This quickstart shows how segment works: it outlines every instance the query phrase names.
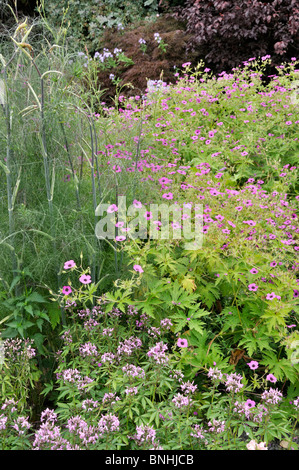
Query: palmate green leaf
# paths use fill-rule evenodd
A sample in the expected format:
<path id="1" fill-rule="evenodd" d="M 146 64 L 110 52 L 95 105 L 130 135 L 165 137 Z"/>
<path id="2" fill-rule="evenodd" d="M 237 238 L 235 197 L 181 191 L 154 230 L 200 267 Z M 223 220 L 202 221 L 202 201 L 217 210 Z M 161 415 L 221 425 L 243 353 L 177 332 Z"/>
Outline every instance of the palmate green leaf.
<path id="1" fill-rule="evenodd" d="M 196 306 L 194 309 L 190 310 L 191 316 L 193 319 L 197 319 L 202 317 L 211 315 L 211 312 L 208 311 L 204 309 L 198 308 L 197 310 Z"/>
<path id="2" fill-rule="evenodd" d="M 155 313 L 156 307 L 156 306 L 160 304 L 160 302 L 150 302 L 151 301 L 141 304 L 141 311 L 147 315 L 152 318 L 155 318 L 154 311 Z"/>
<path id="3" fill-rule="evenodd" d="M 188 277 L 184 277 L 181 282 L 182 286 L 186 291 L 191 293 L 196 289 L 196 285 L 193 278 Z"/>
<path id="4" fill-rule="evenodd" d="M 141 308 L 141 311 L 147 315 L 153 318 L 155 317 L 155 312 L 159 306 L 163 304 L 163 302 L 161 299 L 157 298 L 155 294 L 149 293 L 148 294 L 145 300 L 140 300 L 137 302 L 138 306 L 138 308 Z"/>
<path id="5" fill-rule="evenodd" d="M 171 320 L 175 323 L 173 332 L 176 333 L 183 330 L 187 323 L 187 319 L 184 315 L 183 318 L 178 316 L 170 316 Z"/>
<path id="6" fill-rule="evenodd" d="M 170 253 L 166 251 L 158 253 L 155 253 L 155 260 L 158 265 L 159 265 L 161 272 L 162 276 L 163 275 L 167 273 L 175 273 L 176 271 L 176 267 L 177 263 L 172 257 Z"/>
<path id="7" fill-rule="evenodd" d="M 222 310 L 221 314 L 222 318 L 224 316 L 225 318 L 223 327 L 223 331 L 231 330 L 233 332 L 236 328 L 240 326 L 240 319 L 239 317 L 237 308 L 234 306 L 228 306 L 230 307 L 226 307 Z"/>
<path id="8" fill-rule="evenodd" d="M 278 310 L 275 312 L 268 310 L 261 317 L 265 319 L 265 323 L 267 326 L 269 334 L 270 333 L 274 330 L 281 328 L 279 327 L 284 327 L 286 323 L 285 318 L 287 314 Z"/>
<path id="9" fill-rule="evenodd" d="M 110 303 L 106 306 L 106 311 L 110 311 L 115 305 L 116 303 L 117 308 L 124 312 L 125 310 L 126 305 L 130 304 L 131 300 L 128 292 L 124 291 L 123 293 L 121 290 L 118 290 L 113 293 L 111 292 L 106 293 L 106 298 Z"/>
<path id="10" fill-rule="evenodd" d="M 274 354 L 269 353 L 265 352 L 263 358 L 263 359 L 259 362 L 269 369 L 269 372 L 273 374 L 277 379 L 281 381 L 287 378 L 290 382 L 295 383 L 298 381 L 299 365 L 297 364 L 293 364 L 285 358 L 278 359 Z"/>
<path id="11" fill-rule="evenodd" d="M 199 294 L 200 292 L 200 297 L 203 303 L 209 308 L 211 308 L 215 301 L 220 298 L 220 293 L 218 287 L 214 286 L 214 285 L 210 283 L 203 287 L 201 285 L 199 289 L 198 287 Z"/>
<path id="12" fill-rule="evenodd" d="M 191 309 L 198 300 L 199 295 L 195 293 L 186 292 L 182 287 L 177 280 L 171 285 L 169 285 L 169 290 L 165 291 L 162 295 L 159 296 L 161 300 L 163 300 L 166 304 L 172 308 L 175 306 L 183 309 L 186 308 Z"/>
<path id="13" fill-rule="evenodd" d="M 290 313 L 293 309 L 293 305 L 289 302 L 290 303 L 284 302 L 282 305 L 281 302 L 276 301 L 272 301 L 270 305 L 268 305 L 262 317 L 266 319 L 267 323 L 269 326 L 269 331 L 275 328 L 281 326 L 279 325 L 285 326 L 285 322 Z"/>
<path id="14" fill-rule="evenodd" d="M 188 323 L 188 326 L 190 330 L 195 330 L 199 333 L 201 334 L 203 333 L 203 329 L 205 325 L 204 323 L 196 319 L 192 320 L 191 319 Z"/>
<path id="15" fill-rule="evenodd" d="M 249 356 L 252 356 L 255 352 L 260 351 L 267 350 L 271 351 L 273 350 L 270 346 L 269 344 L 270 340 L 269 336 L 263 335 L 261 332 L 255 335 L 250 331 L 245 334 L 243 338 L 239 342 L 239 346 L 244 346 L 244 347 L 247 351 Z"/>

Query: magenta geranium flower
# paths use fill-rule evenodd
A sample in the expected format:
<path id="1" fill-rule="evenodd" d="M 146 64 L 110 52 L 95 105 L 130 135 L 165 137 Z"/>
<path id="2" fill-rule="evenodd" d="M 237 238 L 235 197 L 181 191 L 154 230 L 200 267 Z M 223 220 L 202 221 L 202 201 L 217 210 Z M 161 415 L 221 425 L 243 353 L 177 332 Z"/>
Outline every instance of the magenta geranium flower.
<path id="1" fill-rule="evenodd" d="M 252 408 L 255 407 L 255 403 L 256 405 L 255 401 L 254 401 L 250 399 L 249 399 L 245 402 L 245 406 L 248 408 Z"/>
<path id="2" fill-rule="evenodd" d="M 124 226 L 124 222 L 120 221 L 116 223 L 115 226 L 116 227 L 120 228 Z"/>
<path id="3" fill-rule="evenodd" d="M 158 180 L 161 185 L 165 185 L 171 183 L 172 181 L 172 180 L 166 177 L 162 177 Z"/>
<path id="4" fill-rule="evenodd" d="M 250 362 L 246 364 L 250 367 L 251 370 L 254 370 L 258 368 L 259 364 L 257 361 L 253 361 L 253 360 Z"/>
<path id="5" fill-rule="evenodd" d="M 144 217 L 148 220 L 152 219 L 153 216 L 152 213 L 153 212 L 147 211 L 146 212 L 144 215 Z"/>
<path id="6" fill-rule="evenodd" d="M 277 378 L 272 374 L 268 374 L 266 377 L 266 380 L 272 382 L 272 383 L 276 383 L 277 382 Z"/>
<path id="7" fill-rule="evenodd" d="M 120 236 L 116 236 L 115 239 L 117 241 L 122 241 L 126 240 L 126 237 L 124 236 L 118 235 Z"/>
<path id="8" fill-rule="evenodd" d="M 107 210 L 107 213 L 112 213 L 117 211 L 118 209 L 118 207 L 114 204 L 113 204 L 109 206 Z"/>
<path id="9" fill-rule="evenodd" d="M 259 271 L 255 268 L 253 268 L 249 271 L 253 274 L 257 274 L 258 272 Z"/>
<path id="10" fill-rule="evenodd" d="M 173 199 L 173 195 L 170 191 L 169 193 L 166 193 L 162 195 L 163 198 L 168 199 Z"/>
<path id="11" fill-rule="evenodd" d="M 233 222 L 229 221 L 226 222 L 231 226 L 235 228 L 236 226 Z"/>
<path id="12" fill-rule="evenodd" d="M 92 282 L 91 280 L 91 276 L 90 275 L 86 275 L 84 274 L 80 276 L 79 281 L 83 284 L 88 284 Z"/>
<path id="13" fill-rule="evenodd" d="M 137 264 L 136 263 L 133 267 L 133 269 L 137 272 L 142 273 L 144 272 L 141 266 Z"/>
<path id="14" fill-rule="evenodd" d="M 254 283 L 248 285 L 248 289 L 251 291 L 256 291 L 258 290 L 258 286 Z"/>
<path id="15" fill-rule="evenodd" d="M 62 290 L 62 294 L 65 295 L 69 295 L 71 292 L 72 294 L 72 290 L 70 286 L 63 286 Z"/>
<path id="16" fill-rule="evenodd" d="M 266 299 L 269 300 L 273 300 L 276 296 L 277 295 L 273 292 L 272 293 L 268 293 L 266 296 Z"/>
<path id="17" fill-rule="evenodd" d="M 74 267 L 76 267 L 76 262 L 75 264 L 74 260 L 70 260 L 64 263 L 64 269 L 70 269 Z"/>
<path id="18" fill-rule="evenodd" d="M 140 201 L 134 200 L 133 203 L 134 207 L 137 208 L 141 208 L 142 207 L 142 203 Z"/>
<path id="19" fill-rule="evenodd" d="M 177 342 L 177 346 L 180 347 L 184 347 L 182 348 L 188 347 L 188 341 L 185 339 L 179 338 Z"/>

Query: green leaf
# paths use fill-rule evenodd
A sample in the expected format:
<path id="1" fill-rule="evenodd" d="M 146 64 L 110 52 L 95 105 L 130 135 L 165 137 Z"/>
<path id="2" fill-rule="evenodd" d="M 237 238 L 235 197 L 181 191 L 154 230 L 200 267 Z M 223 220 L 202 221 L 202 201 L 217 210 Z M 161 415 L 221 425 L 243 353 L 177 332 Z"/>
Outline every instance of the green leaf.
<path id="1" fill-rule="evenodd" d="M 204 323 L 197 320 L 190 320 L 188 324 L 189 328 L 191 329 L 195 329 L 198 333 L 202 334 L 203 332 Z"/>
<path id="2" fill-rule="evenodd" d="M 54 386 L 52 382 L 48 384 L 45 384 L 45 385 L 44 389 L 39 393 L 42 395 L 46 395 L 53 390 Z"/>
<path id="3" fill-rule="evenodd" d="M 46 312 L 38 312 L 39 317 L 44 319 L 48 321 L 49 323 L 50 321 L 49 317 Z"/>
<path id="4" fill-rule="evenodd" d="M 24 308 L 31 316 L 34 316 L 33 308 L 32 305 L 25 305 Z"/>
<path id="5" fill-rule="evenodd" d="M 43 319 L 39 318 L 36 320 L 36 323 L 40 331 L 42 331 L 42 327 L 44 322 Z"/>
<path id="6" fill-rule="evenodd" d="M 15 320 L 13 321 L 12 321 L 6 324 L 8 327 L 13 328 L 18 328 L 19 325 L 20 327 L 21 323 L 19 321 Z"/>
<path id="7" fill-rule="evenodd" d="M 61 310 L 59 305 L 57 304 L 52 304 L 54 305 L 49 305 L 47 308 L 49 318 L 53 331 L 56 327 L 60 322 L 61 314 Z"/>
<path id="8" fill-rule="evenodd" d="M 36 292 L 32 292 L 27 298 L 27 301 L 31 302 L 44 303 L 48 303 L 48 302 L 43 296 Z"/>
<path id="9" fill-rule="evenodd" d="M 35 344 L 37 348 L 40 353 L 44 354 L 46 351 L 43 345 L 45 338 L 45 336 L 40 333 L 37 333 L 33 335 L 33 339 Z"/>
<path id="10" fill-rule="evenodd" d="M 16 276 L 13 280 L 10 287 L 9 292 L 9 293 L 12 292 L 12 291 L 16 285 L 21 279 L 21 276 Z"/>

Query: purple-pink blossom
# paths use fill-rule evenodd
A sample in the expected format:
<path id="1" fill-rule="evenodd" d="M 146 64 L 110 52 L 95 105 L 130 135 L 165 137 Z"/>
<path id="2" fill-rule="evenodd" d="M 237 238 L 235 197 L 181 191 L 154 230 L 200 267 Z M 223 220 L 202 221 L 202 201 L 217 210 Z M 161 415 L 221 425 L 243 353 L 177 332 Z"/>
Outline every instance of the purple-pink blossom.
<path id="1" fill-rule="evenodd" d="M 84 274 L 80 276 L 79 281 L 83 284 L 88 284 L 92 282 L 91 277 L 92 276 Z"/>
<path id="2" fill-rule="evenodd" d="M 133 266 L 133 268 L 136 272 L 143 273 L 144 271 L 140 265 L 136 264 Z"/>

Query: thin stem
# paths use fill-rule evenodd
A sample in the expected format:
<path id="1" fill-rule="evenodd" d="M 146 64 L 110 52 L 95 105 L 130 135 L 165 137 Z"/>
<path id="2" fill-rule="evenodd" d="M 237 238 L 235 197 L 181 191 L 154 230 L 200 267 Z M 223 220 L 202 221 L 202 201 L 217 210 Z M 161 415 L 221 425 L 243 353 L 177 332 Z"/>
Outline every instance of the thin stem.
<path id="1" fill-rule="evenodd" d="M 73 179 L 75 183 L 75 189 L 77 202 L 78 210 L 81 211 L 81 207 L 79 193 L 79 189 L 75 179 L 75 173 L 74 169 L 73 162 L 70 151 L 68 142 L 63 124 L 64 123 L 60 122 L 61 127 L 65 142 L 65 145 L 68 156 L 69 163 L 71 168 Z"/>
<path id="2" fill-rule="evenodd" d="M 6 123 L 7 134 L 6 157 L 6 175 L 7 197 L 8 208 L 9 228 L 9 235 L 11 238 L 11 248 L 12 246 L 11 254 L 12 266 L 13 278 L 15 278 L 17 274 L 17 270 L 18 266 L 17 258 L 15 250 L 15 240 L 14 235 L 15 225 L 13 207 L 13 196 L 11 174 L 12 169 L 11 164 L 11 113 L 7 95 L 6 97 L 5 104 L 3 104 L 4 111 Z M 7 82 L 7 64 L 4 69 L 4 82 L 6 89 L 8 89 Z M 15 290 L 16 295 L 18 295 L 18 289 L 16 285 Z"/>

